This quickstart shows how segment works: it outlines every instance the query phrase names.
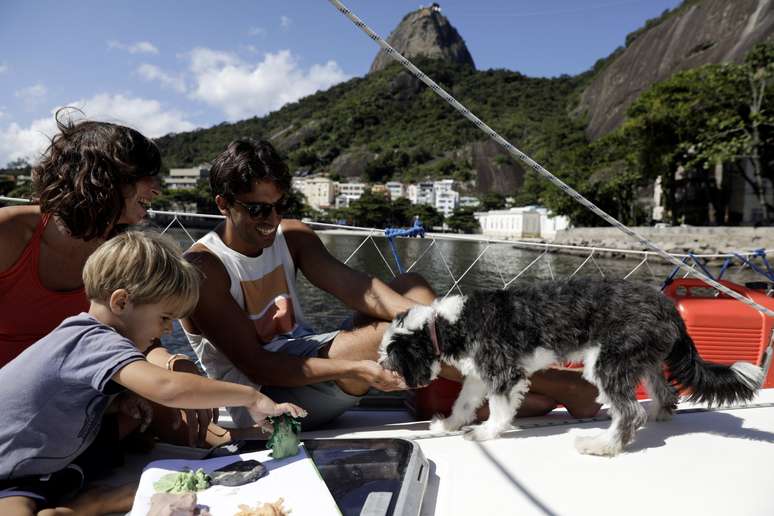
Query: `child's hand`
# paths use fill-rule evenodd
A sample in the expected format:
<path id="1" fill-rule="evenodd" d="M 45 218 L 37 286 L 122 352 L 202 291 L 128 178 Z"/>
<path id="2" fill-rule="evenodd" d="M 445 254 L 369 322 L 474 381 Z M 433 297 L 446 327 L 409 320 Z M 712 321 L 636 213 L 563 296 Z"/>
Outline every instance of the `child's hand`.
<path id="1" fill-rule="evenodd" d="M 288 414 L 295 418 L 305 417 L 307 413 L 304 409 L 291 403 L 276 403 L 265 395 L 259 395 L 257 402 L 247 408 L 256 425 L 266 430 L 272 430 L 272 425 L 268 423 L 266 418 L 270 416 L 278 416 L 282 414 Z"/>
<path id="2" fill-rule="evenodd" d="M 153 416 L 153 409 L 149 402 L 143 398 L 131 392 L 127 392 L 118 397 L 117 404 L 118 413 L 128 416 L 135 420 L 139 420 L 140 424 L 139 432 L 144 432 L 151 423 Z"/>

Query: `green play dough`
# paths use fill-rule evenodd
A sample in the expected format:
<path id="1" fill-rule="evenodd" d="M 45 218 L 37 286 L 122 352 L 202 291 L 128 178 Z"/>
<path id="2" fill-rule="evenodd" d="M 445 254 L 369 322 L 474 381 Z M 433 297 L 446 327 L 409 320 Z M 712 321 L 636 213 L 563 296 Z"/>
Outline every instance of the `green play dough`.
<path id="1" fill-rule="evenodd" d="M 274 459 L 280 459 L 298 454 L 299 448 L 299 440 L 298 436 L 301 426 L 298 420 L 286 414 L 269 418 L 273 425 L 273 433 L 266 446 L 272 450 L 271 455 Z"/>
<path id="2" fill-rule="evenodd" d="M 166 474 L 153 484 L 156 492 L 177 493 L 194 492 L 206 489 L 210 486 L 210 478 L 205 472 L 200 468 L 194 471 L 187 470 L 182 472 Z"/>

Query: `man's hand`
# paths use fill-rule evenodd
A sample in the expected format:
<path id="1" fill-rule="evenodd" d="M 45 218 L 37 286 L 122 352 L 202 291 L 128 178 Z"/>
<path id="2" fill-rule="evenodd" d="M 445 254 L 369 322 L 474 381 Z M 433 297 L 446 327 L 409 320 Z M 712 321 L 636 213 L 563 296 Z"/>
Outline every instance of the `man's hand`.
<path id="1" fill-rule="evenodd" d="M 409 389 L 401 375 L 395 371 L 388 370 L 381 367 L 376 361 L 364 360 L 361 363 L 361 368 L 359 377 L 362 381 L 366 382 L 373 388 L 386 392 Z"/>
<path id="2" fill-rule="evenodd" d="M 217 423 L 219 410 L 217 407 L 212 409 L 171 409 L 174 413 L 174 418 L 172 422 L 172 428 L 175 429 L 179 428 L 181 424 L 186 423 L 188 431 L 188 445 L 194 447 L 206 445 L 207 432 L 210 422 Z M 184 359 L 176 359 L 171 364 L 171 370 L 177 372 L 182 372 L 201 375 L 196 366 L 192 361 Z"/>

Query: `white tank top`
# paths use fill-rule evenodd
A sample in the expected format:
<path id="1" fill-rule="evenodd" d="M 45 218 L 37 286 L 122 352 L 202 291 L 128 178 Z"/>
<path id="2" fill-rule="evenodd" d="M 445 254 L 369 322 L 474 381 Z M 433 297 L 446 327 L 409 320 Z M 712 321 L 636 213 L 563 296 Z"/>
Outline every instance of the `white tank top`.
<path id="1" fill-rule="evenodd" d="M 239 253 L 226 245 L 215 231 L 211 231 L 196 242 L 204 246 L 222 262 L 229 276 L 231 295 L 255 325 L 257 334 L 288 338 L 297 337 L 313 333 L 304 320 L 302 308 L 295 288 L 296 278 L 295 267 L 280 225 L 278 226 L 273 244 L 263 250 L 260 256 L 250 257 Z M 185 332 L 189 342 L 209 377 L 244 384 L 254 385 L 232 362 L 205 337 Z M 280 317 L 274 317 L 278 312 L 285 312 Z"/>

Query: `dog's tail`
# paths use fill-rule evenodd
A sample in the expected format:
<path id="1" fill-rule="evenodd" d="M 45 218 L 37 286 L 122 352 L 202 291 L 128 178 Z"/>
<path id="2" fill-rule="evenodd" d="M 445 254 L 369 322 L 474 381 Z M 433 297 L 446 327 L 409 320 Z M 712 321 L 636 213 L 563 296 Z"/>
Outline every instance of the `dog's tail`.
<path id="1" fill-rule="evenodd" d="M 682 325 L 680 335 L 665 361 L 670 371 L 670 381 L 675 384 L 688 395 L 688 401 L 707 404 L 713 406 L 732 404 L 750 401 L 763 382 L 763 370 L 748 362 L 737 362 L 730 366 L 721 365 L 706 361 L 700 357 L 692 340 Z"/>

